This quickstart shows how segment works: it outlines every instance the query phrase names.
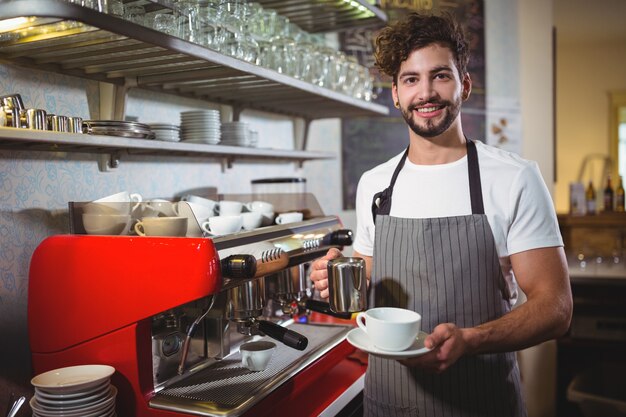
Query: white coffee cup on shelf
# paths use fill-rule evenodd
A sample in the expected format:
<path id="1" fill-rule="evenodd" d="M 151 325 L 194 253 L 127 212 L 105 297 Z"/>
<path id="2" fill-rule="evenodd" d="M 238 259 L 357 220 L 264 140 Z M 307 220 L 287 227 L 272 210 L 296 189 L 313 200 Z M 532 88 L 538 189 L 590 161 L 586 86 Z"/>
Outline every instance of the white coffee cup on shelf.
<path id="1" fill-rule="evenodd" d="M 178 202 L 173 202 L 163 199 L 151 199 L 144 204 L 148 208 L 153 210 L 158 213 L 159 216 L 170 217 L 179 217 Z"/>
<path id="2" fill-rule="evenodd" d="M 406 309 L 391 307 L 377 307 L 358 314 L 356 320 L 357 324 L 367 335 L 372 344 L 379 349 L 389 351 L 400 351 L 408 349 L 415 341 L 420 330 L 421 322 L 421 315 L 414 311 Z"/>
<path id="3" fill-rule="evenodd" d="M 243 203 L 236 201 L 230 201 L 224 200 L 218 202 L 215 208 L 216 215 L 224 216 L 228 216 L 237 215 L 241 214 L 243 207 Z"/>
<path id="4" fill-rule="evenodd" d="M 271 203 L 263 201 L 253 201 L 245 204 L 245 209 L 250 212 L 274 212 L 274 207 Z"/>
<path id="5" fill-rule="evenodd" d="M 257 228 L 261 226 L 262 224 L 263 217 L 262 213 L 258 212 L 246 212 L 241 214 L 243 222 L 242 222 L 244 230 L 252 230 Z"/>
<path id="6" fill-rule="evenodd" d="M 180 202 L 179 211 L 181 213 L 181 206 L 184 204 L 188 205 L 192 212 L 194 216 L 197 220 L 205 220 L 215 215 L 214 209 L 202 204 L 195 203 L 191 202 Z"/>
<path id="7" fill-rule="evenodd" d="M 263 201 L 253 201 L 244 205 L 244 208 L 249 212 L 254 212 L 261 213 L 262 217 L 262 226 L 266 226 L 270 225 L 274 223 L 274 219 L 275 213 L 273 204 Z"/>
<path id="8" fill-rule="evenodd" d="M 194 195 L 189 194 L 182 197 L 180 201 L 185 201 L 191 203 L 202 205 L 212 210 L 214 210 L 217 203 L 218 202 L 210 199 L 195 195 Z"/>
<path id="9" fill-rule="evenodd" d="M 303 220 L 303 213 L 299 212 L 285 212 L 287 213 L 282 213 L 277 216 L 275 220 L 276 224 L 286 224 L 291 223 L 298 222 Z"/>
<path id="10" fill-rule="evenodd" d="M 110 214 L 88 213 L 82 213 L 83 226 L 86 232 L 91 235 L 127 235 L 129 231 L 132 218 L 130 214 Z"/>
<path id="11" fill-rule="evenodd" d="M 242 365 L 252 371 L 262 371 L 266 369 L 276 348 L 276 344 L 269 341 L 255 341 L 251 342 L 245 343 L 240 346 Z"/>
<path id="12" fill-rule="evenodd" d="M 243 217 L 240 215 L 233 215 L 229 216 L 215 216 L 211 217 L 206 221 L 201 224 L 202 230 L 212 235 L 224 235 L 234 233 L 240 231 L 242 227 L 243 223 Z"/>
<path id="13" fill-rule="evenodd" d="M 83 213 L 96 214 L 129 214 L 137 208 L 142 201 L 142 196 L 137 193 L 131 193 L 127 191 L 123 191 L 115 194 L 100 198 L 86 204 L 83 209 Z"/>
<path id="14" fill-rule="evenodd" d="M 186 236 L 188 220 L 186 217 L 149 217 L 147 218 L 143 218 L 135 224 L 134 229 L 137 234 L 141 236 Z"/>

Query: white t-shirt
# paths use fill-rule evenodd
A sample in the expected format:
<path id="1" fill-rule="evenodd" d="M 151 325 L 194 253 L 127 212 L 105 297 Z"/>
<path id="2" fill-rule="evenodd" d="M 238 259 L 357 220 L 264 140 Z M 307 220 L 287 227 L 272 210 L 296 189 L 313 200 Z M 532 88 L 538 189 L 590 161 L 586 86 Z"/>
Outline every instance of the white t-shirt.
<path id="1" fill-rule="evenodd" d="M 517 299 L 517 287 L 510 263 L 510 255 L 530 249 L 563 245 L 552 200 L 535 162 L 525 160 L 517 155 L 476 141 L 485 213 L 492 230 L 503 274 L 509 286 L 512 304 Z M 471 214 L 467 158 L 466 156 L 454 162 L 440 165 L 416 165 L 407 160 L 397 179 L 392 195 L 391 216 L 403 218 L 429 218 L 458 216 Z M 364 173 L 358 184 L 356 200 L 357 229 L 353 249 L 366 256 L 372 256 L 375 230 L 371 210 L 372 201 L 374 194 L 388 187 L 393 173 L 402 155 L 401 153 L 388 161 Z"/>

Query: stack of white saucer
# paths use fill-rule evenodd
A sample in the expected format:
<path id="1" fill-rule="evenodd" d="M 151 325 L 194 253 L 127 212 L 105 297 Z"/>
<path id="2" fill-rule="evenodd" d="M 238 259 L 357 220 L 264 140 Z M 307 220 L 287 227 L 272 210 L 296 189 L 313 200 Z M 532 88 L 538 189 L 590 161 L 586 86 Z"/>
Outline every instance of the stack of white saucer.
<path id="1" fill-rule="evenodd" d="M 250 131 L 249 124 L 245 122 L 236 121 L 232 122 L 222 123 L 222 136 L 221 143 L 222 145 L 239 146 L 251 146 L 252 142 L 252 139 Z"/>
<path id="2" fill-rule="evenodd" d="M 52 370 L 36 376 L 30 382 L 35 388 L 35 396 L 29 401 L 34 416 L 45 417 L 116 417 L 115 402 L 117 391 L 115 387 L 110 384 L 110 377 L 116 371 L 113 367 L 105 365 L 81 365 Z"/>
<path id="3" fill-rule="evenodd" d="M 149 123 L 150 128 L 154 134 L 156 140 L 166 141 L 171 142 L 176 142 L 180 141 L 180 127 L 176 125 L 172 124 L 162 123 Z"/>
<path id="4" fill-rule="evenodd" d="M 196 111 L 187 111 L 181 113 L 181 140 L 184 142 L 193 143 L 216 144 L 220 143 L 221 133 L 221 118 L 219 110 L 198 110 Z"/>

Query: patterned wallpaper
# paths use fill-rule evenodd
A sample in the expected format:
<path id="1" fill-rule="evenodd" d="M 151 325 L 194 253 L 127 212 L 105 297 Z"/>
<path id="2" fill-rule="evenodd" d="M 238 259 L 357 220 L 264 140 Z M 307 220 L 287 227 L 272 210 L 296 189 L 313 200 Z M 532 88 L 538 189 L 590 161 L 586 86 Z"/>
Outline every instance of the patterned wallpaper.
<path id="1" fill-rule="evenodd" d="M 29 383 L 31 376 L 26 317 L 29 262 L 32 252 L 46 236 L 68 232 L 67 201 L 87 201 L 125 190 L 139 193 L 146 198 L 173 198 L 193 189 L 215 187 L 219 193 L 250 193 L 250 179 L 287 176 L 305 176 L 308 180 L 308 191 L 316 194 L 325 213 L 337 213 L 340 205 L 340 180 L 337 160 L 304 163 L 304 168 L 288 162 L 267 163 L 235 162 L 232 168 L 222 171 L 222 164 L 216 160 L 162 156 L 123 156 L 120 167 L 114 172 L 100 173 L 95 155 L 0 150 L 0 333 L 3 339 L 0 355 L 0 406 L 4 403 L 10 391 L 31 395 Z M 0 65 L 0 94 L 20 93 L 27 107 L 43 108 L 51 113 L 96 118 L 99 110 L 99 88 L 96 82 L 44 72 L 26 70 L 7 65 Z M 137 117 L 140 122 L 179 122 L 179 111 L 201 108 L 214 108 L 211 104 L 162 94 L 137 90 L 130 93 L 127 105 L 127 115 Z M 293 126 L 289 118 L 264 113 L 244 112 L 241 117 L 260 133 L 259 148 L 293 149 Z M 339 150 L 339 123 L 336 119 L 313 122 L 308 148 L 333 152 Z"/>

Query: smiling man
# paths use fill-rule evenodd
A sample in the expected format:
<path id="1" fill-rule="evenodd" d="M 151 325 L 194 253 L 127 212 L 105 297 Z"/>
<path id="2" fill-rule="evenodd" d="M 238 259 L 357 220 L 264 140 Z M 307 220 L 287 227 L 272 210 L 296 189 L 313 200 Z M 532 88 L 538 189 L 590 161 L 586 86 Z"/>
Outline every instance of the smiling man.
<path id="1" fill-rule="evenodd" d="M 469 58 L 468 45 L 462 30 L 452 17 L 411 14 L 404 20 L 382 30 L 376 40 L 376 63 L 381 71 L 393 77 L 392 96 L 408 126 L 408 146 L 405 152 L 363 174 L 358 186 L 355 255 L 365 258 L 369 282 L 369 307 L 388 306 L 407 308 L 421 313 L 427 353 L 399 360 L 370 355 L 364 395 L 365 416 L 444 416 L 517 417 L 526 415 L 515 351 L 558 337 L 569 328 L 572 305 L 566 262 L 553 203 L 535 163 L 464 137 L 460 114 L 462 103 L 470 96 L 472 83 L 466 68 Z M 341 254 L 335 248 L 312 265 L 311 277 L 322 297 L 328 297 L 327 261 Z M 523 290 L 528 301 L 513 309 L 519 289 Z"/>

